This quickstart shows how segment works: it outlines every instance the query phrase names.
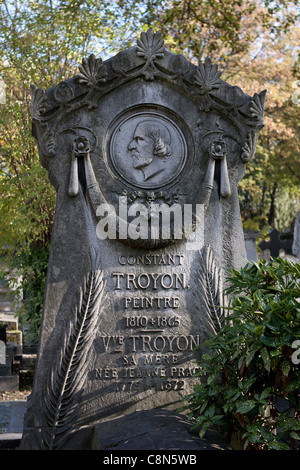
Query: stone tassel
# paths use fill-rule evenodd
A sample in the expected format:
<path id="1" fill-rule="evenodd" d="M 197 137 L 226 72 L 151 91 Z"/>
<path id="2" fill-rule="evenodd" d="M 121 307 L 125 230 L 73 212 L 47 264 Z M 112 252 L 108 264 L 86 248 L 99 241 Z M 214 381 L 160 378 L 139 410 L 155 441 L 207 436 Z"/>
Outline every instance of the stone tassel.
<path id="1" fill-rule="evenodd" d="M 78 171 L 78 162 L 77 157 L 73 151 L 72 157 L 70 175 L 69 185 L 69 189 L 68 192 L 71 197 L 74 197 L 78 195 L 79 188 Z"/>
<path id="2" fill-rule="evenodd" d="M 215 160 L 212 158 L 210 158 L 209 161 L 205 177 L 205 179 L 204 184 L 206 189 L 211 192 L 213 190 L 213 186 L 215 169 Z"/>
<path id="3" fill-rule="evenodd" d="M 229 196 L 231 192 L 229 177 L 228 172 L 226 157 L 225 158 L 221 159 L 220 182 L 220 192 L 221 196 L 225 198 Z"/>
<path id="4" fill-rule="evenodd" d="M 96 179 L 92 165 L 89 152 L 87 152 L 84 157 L 84 162 L 87 188 L 91 203 L 95 213 L 96 213 L 97 208 L 100 204 L 105 202 L 105 200 L 99 187 L 99 185 Z"/>

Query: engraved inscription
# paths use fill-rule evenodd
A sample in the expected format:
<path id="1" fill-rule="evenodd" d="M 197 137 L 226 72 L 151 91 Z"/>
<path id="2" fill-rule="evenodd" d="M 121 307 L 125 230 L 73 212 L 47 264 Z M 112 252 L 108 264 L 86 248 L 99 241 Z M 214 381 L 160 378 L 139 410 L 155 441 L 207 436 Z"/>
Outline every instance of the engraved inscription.
<path id="1" fill-rule="evenodd" d="M 140 309 L 157 308 L 155 309 L 168 308 L 178 308 L 180 304 L 179 301 L 179 297 L 166 297 L 168 296 L 160 297 L 145 297 L 140 296 L 138 297 L 125 297 L 124 301 L 125 303 L 125 308 Z"/>
<path id="2" fill-rule="evenodd" d="M 151 254 L 153 255 L 130 256 L 126 257 L 122 255 L 119 256 L 119 264 L 122 265 L 182 265 L 182 260 L 184 256 L 183 254 L 165 255 Z"/>
<path id="3" fill-rule="evenodd" d="M 193 350 L 200 345 L 200 335 L 191 333 L 186 328 L 181 309 L 186 290 L 189 288 L 187 272 L 183 272 L 185 255 L 179 253 L 173 254 L 160 254 L 153 253 L 137 255 L 119 255 L 118 260 L 120 268 L 111 272 L 112 289 L 118 294 L 118 306 L 124 314 L 118 320 L 119 334 L 103 334 L 99 337 L 98 348 L 100 355 L 105 354 L 112 359 L 109 366 L 95 368 L 93 378 L 105 387 L 110 383 L 114 390 L 121 393 L 142 392 L 151 389 L 159 391 L 185 390 L 187 381 L 190 381 L 197 369 L 193 357 Z"/>
<path id="4" fill-rule="evenodd" d="M 151 289 L 156 290 L 160 288 L 166 289 L 170 289 L 189 288 L 186 279 L 186 273 L 148 273 L 144 272 L 139 274 L 129 273 L 116 272 L 111 275 L 116 278 L 116 290 L 124 289 L 128 290 L 133 289 L 137 290 L 141 289 L 145 290 Z"/>

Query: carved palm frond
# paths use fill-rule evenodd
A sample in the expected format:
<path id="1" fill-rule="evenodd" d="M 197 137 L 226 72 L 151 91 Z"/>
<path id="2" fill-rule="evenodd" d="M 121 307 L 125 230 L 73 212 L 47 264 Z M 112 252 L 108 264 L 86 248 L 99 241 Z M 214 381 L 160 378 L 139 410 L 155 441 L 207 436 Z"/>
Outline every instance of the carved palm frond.
<path id="1" fill-rule="evenodd" d="M 256 92 L 253 96 L 253 100 L 250 107 L 250 111 L 251 115 L 255 120 L 259 121 L 263 121 L 264 117 L 264 107 L 266 92 L 266 90 L 264 90 L 258 94 Z"/>
<path id="2" fill-rule="evenodd" d="M 216 264 L 212 250 L 209 246 L 205 246 L 200 252 L 200 257 L 201 265 L 198 278 L 199 284 L 199 290 L 198 294 L 201 306 L 201 311 L 203 314 L 203 322 L 206 330 L 214 335 L 222 328 L 226 314 L 225 308 L 228 304 L 228 299 L 224 291 L 222 274 L 221 270 Z"/>
<path id="3" fill-rule="evenodd" d="M 140 37 L 137 41 L 137 55 L 144 57 L 148 60 L 154 60 L 158 58 L 162 58 L 164 54 L 165 50 L 164 45 L 164 41 L 161 37 L 161 33 L 154 33 L 153 29 L 149 28 L 147 32 L 142 32 Z"/>
<path id="4" fill-rule="evenodd" d="M 46 112 L 47 104 L 47 98 L 45 94 L 45 90 L 39 88 L 35 85 L 31 83 L 30 88 L 31 101 L 30 105 L 31 111 L 31 116 L 33 120 L 40 120 L 42 115 Z"/>
<path id="5" fill-rule="evenodd" d="M 88 58 L 84 58 L 81 65 L 79 65 L 79 73 L 78 75 L 80 83 L 85 83 L 87 86 L 92 87 L 96 86 L 100 83 L 105 83 L 107 74 L 106 66 L 103 62 L 101 58 L 96 58 L 94 54 L 91 54 Z"/>
<path id="6" fill-rule="evenodd" d="M 221 73 L 218 69 L 217 65 L 213 64 L 209 58 L 206 58 L 204 64 L 200 62 L 199 63 L 195 73 L 195 84 L 201 88 L 199 90 L 201 94 L 208 93 L 216 89 L 219 89 L 221 82 Z"/>
<path id="7" fill-rule="evenodd" d="M 80 289 L 78 301 L 75 308 L 74 322 L 70 325 L 69 329 L 64 336 L 64 343 L 61 348 L 57 364 L 52 368 L 44 400 L 48 430 L 44 438 L 44 445 L 46 449 L 59 449 L 60 441 L 64 434 L 75 422 L 79 410 L 78 403 L 78 399 L 87 370 L 88 362 L 86 358 L 93 340 L 99 318 L 99 311 L 103 294 L 103 273 L 99 270 L 92 270 L 85 274 L 82 287 Z"/>

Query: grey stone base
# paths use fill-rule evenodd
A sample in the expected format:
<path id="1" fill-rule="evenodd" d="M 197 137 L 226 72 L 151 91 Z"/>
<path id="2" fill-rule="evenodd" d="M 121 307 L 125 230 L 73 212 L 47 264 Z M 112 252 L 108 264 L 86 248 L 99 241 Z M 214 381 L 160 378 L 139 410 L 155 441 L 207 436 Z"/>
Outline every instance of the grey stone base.
<path id="1" fill-rule="evenodd" d="M 17 450 L 19 447 L 21 442 L 22 434 L 18 433 L 8 433 L 10 434 L 5 434 L 1 435 L 0 433 L 0 450 Z"/>
<path id="2" fill-rule="evenodd" d="M 209 430 L 204 438 L 200 438 L 197 431 L 191 431 L 192 424 L 185 415 L 177 414 L 170 410 L 165 410 L 153 409 L 155 410 L 139 411 L 91 426 L 76 430 L 67 436 L 63 445 L 62 450 L 99 450 L 103 451 L 154 450 L 158 451 L 165 450 L 177 450 L 181 451 L 190 450 L 196 451 L 203 450 L 231 450 L 229 443 L 217 432 L 213 430 Z M 37 449 L 36 445 L 37 439 L 34 444 L 31 437 L 34 433 L 34 429 L 27 429 L 23 435 L 23 441 L 20 447 L 21 450 Z M 34 435 L 42 436 L 37 429 Z"/>
<path id="3" fill-rule="evenodd" d="M 19 390 L 19 376 L 17 375 L 9 375 L 5 376 L 0 376 L 0 392 L 4 392 L 9 391 Z"/>
<path id="4" fill-rule="evenodd" d="M 200 438 L 197 431 L 191 431 L 192 424 L 185 415 L 175 413 L 168 410 L 149 410 L 145 411 L 138 411 L 128 415 L 106 422 L 96 425 L 94 429 L 92 444 L 92 449 L 113 450 L 227 450 L 231 448 L 228 444 L 217 432 L 210 430 L 203 439 Z"/>

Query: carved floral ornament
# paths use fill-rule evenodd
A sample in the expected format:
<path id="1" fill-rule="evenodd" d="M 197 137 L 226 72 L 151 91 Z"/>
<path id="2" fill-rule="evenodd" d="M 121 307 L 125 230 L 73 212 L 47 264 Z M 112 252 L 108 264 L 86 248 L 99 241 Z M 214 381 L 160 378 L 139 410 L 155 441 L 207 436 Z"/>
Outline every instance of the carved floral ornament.
<path id="1" fill-rule="evenodd" d="M 79 156 L 84 155 L 89 152 L 90 152 L 90 143 L 88 138 L 84 136 L 78 136 L 74 141 L 74 151 L 76 156 Z"/>
<path id="2" fill-rule="evenodd" d="M 216 160 L 225 158 L 227 154 L 227 145 L 225 141 L 221 139 L 217 140 L 215 140 L 211 145 L 211 153 L 212 157 Z"/>
<path id="3" fill-rule="evenodd" d="M 152 27 L 146 32 L 142 32 L 140 38 L 141 39 L 137 39 L 137 55 L 143 57 L 152 64 L 156 59 L 162 58 L 164 54 L 165 50 L 164 45 L 164 41 L 161 37 L 161 33 L 154 33 Z"/>
<path id="4" fill-rule="evenodd" d="M 45 91 L 32 84 L 30 85 L 31 103 L 31 116 L 33 120 L 41 121 L 42 116 L 46 111 L 48 99 L 45 95 Z"/>
<path id="5" fill-rule="evenodd" d="M 84 58 L 81 65 L 79 65 L 79 72 L 78 76 L 79 78 L 79 82 L 85 84 L 89 87 L 94 87 L 106 81 L 107 74 L 107 70 L 101 58 L 96 58 L 94 54 L 91 54 L 88 58 Z"/>
<path id="6" fill-rule="evenodd" d="M 221 73 L 218 69 L 218 65 L 213 65 L 210 59 L 206 57 L 204 64 L 200 62 L 199 63 L 195 73 L 195 84 L 199 86 L 199 90 L 200 94 L 206 94 L 218 89 L 219 89 L 221 82 Z"/>

